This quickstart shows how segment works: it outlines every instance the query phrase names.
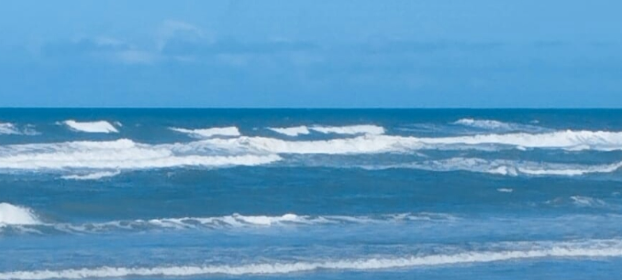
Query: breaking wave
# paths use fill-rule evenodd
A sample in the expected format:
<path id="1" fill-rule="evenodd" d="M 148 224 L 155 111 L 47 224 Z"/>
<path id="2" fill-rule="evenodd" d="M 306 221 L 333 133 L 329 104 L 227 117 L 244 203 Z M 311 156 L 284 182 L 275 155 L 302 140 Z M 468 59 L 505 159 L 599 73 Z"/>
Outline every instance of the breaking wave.
<path id="1" fill-rule="evenodd" d="M 385 129 L 382 127 L 374 125 L 353 125 L 349 126 L 314 126 L 309 129 L 311 129 L 318 132 L 327 134 L 331 133 L 338 134 L 344 134 L 349 135 L 362 134 L 379 135 L 385 133 Z"/>
<path id="2" fill-rule="evenodd" d="M 121 172 L 117 170 L 118 171 L 107 171 L 97 172 L 80 175 L 75 174 L 73 175 L 66 175 L 61 177 L 62 179 L 71 180 L 98 180 L 103 178 L 112 177 L 119 175 Z"/>
<path id="3" fill-rule="evenodd" d="M 195 138 L 208 138 L 216 136 L 229 136 L 233 137 L 241 135 L 238 128 L 233 126 L 231 127 L 221 127 L 201 129 L 195 129 L 173 128 L 169 128 L 172 130 L 178 132 L 183 133 Z"/>
<path id="4" fill-rule="evenodd" d="M 63 123 L 73 130 L 75 131 L 91 133 L 117 133 L 119 132 L 113 125 L 106 121 L 81 122 L 78 122 L 74 120 L 67 120 L 63 122 Z"/>
<path id="5" fill-rule="evenodd" d="M 277 133 L 293 137 L 301 135 L 306 135 L 310 133 L 308 127 L 304 126 L 298 126 L 296 127 L 275 128 L 270 127 L 269 129 Z"/>
<path id="6" fill-rule="evenodd" d="M 621 240 L 595 240 L 560 242 L 515 242 L 508 244 L 492 244 L 491 248 L 502 247 L 495 250 L 466 250 L 453 253 L 439 253 L 433 254 L 391 255 L 351 258 L 323 259 L 300 261 L 266 260 L 262 262 L 243 264 L 176 265 L 148 267 L 112 267 L 82 268 L 58 270 L 13 271 L 0 273 L 0 279 L 60 279 L 108 278 L 117 277 L 142 276 L 190 276 L 213 275 L 266 275 L 311 272 L 319 270 L 358 271 L 368 271 L 401 268 L 411 268 L 463 264 L 472 264 L 496 262 L 515 260 L 533 260 L 549 258 L 599 258 L 622 257 L 622 244 Z"/>
<path id="7" fill-rule="evenodd" d="M 601 208 L 608 208 L 609 205 L 604 201 L 600 199 L 590 197 L 582 196 L 571 196 L 570 199 L 571 199 L 573 204 L 579 207 Z"/>
<path id="8" fill-rule="evenodd" d="M 127 170 L 179 167 L 184 166 L 196 166 L 211 167 L 241 165 L 251 166 L 271 163 L 282 159 L 277 155 L 272 154 L 266 155 L 205 155 L 189 146 L 184 144 L 177 145 L 173 144 L 152 145 L 136 143 L 126 138 L 114 141 L 84 141 L 42 144 L 29 144 L 0 146 L 0 169 L 19 170 L 60 170 L 83 169 Z"/>
<path id="9" fill-rule="evenodd" d="M 0 123 L 0 134 L 20 134 L 20 133 L 14 125 L 10 123 Z"/>
<path id="10" fill-rule="evenodd" d="M 305 141 L 288 141 L 280 139 L 261 137 L 241 137 L 225 139 L 212 139 L 204 140 L 204 144 L 227 150 L 247 150 L 271 153 L 298 154 L 355 154 L 393 152 L 401 152 L 420 149 L 471 149 L 494 146 L 506 146 L 520 149 L 533 148 L 577 150 L 598 150 L 603 151 L 622 150 L 622 132 L 592 131 L 568 131 L 534 134 L 525 133 L 495 134 L 449 137 L 408 137 L 389 135 L 365 135 L 352 138 L 342 138 L 327 140 Z"/>
<path id="11" fill-rule="evenodd" d="M 480 120 L 465 118 L 452 123 L 452 124 L 475 128 L 478 129 L 495 131 L 504 132 L 516 132 L 520 131 L 527 132 L 542 132 L 550 130 L 548 129 L 537 126 L 531 125 L 514 123 L 504 122 L 493 120 Z"/>
<path id="12" fill-rule="evenodd" d="M 385 129 L 382 127 L 374 125 L 353 125 L 349 126 L 313 126 L 309 127 L 305 126 L 290 127 L 278 128 L 267 128 L 273 131 L 284 135 L 291 136 L 305 135 L 310 133 L 310 131 L 314 131 L 319 133 L 328 134 L 356 135 L 364 134 L 373 135 L 380 135 L 385 133 Z"/>
<path id="13" fill-rule="evenodd" d="M 512 176 L 526 175 L 527 176 L 578 176 L 597 173 L 609 173 L 614 172 L 622 168 L 622 162 L 618 162 L 613 164 L 599 165 L 589 165 L 567 164 L 536 162 L 504 160 L 489 160 L 477 158 L 451 158 L 443 160 L 427 161 L 412 163 L 395 165 L 363 167 L 369 169 L 379 169 L 408 168 L 435 171 L 464 171 L 484 173 Z"/>
<path id="14" fill-rule="evenodd" d="M 74 224 L 64 223 L 39 223 L 34 226 L 39 230 L 49 230 L 68 233 L 93 233 L 113 231 L 139 231 L 165 229 L 179 230 L 184 229 L 212 229 L 235 228 L 256 228 L 276 226 L 296 226 L 362 224 L 379 224 L 386 223 L 426 221 L 451 221 L 459 218 L 448 214 L 436 213 L 409 213 L 368 216 L 320 216 L 298 215 L 289 213 L 279 216 L 273 216 L 257 215 L 251 216 L 236 214 L 218 217 L 193 217 L 152 219 L 126 220 L 97 223 Z"/>
<path id="15" fill-rule="evenodd" d="M 21 129 L 19 128 L 15 125 L 11 123 L 0 123 L 0 135 L 37 135 L 40 133 L 33 129 L 31 125 L 26 126 Z"/>
<path id="16" fill-rule="evenodd" d="M 0 228 L 9 225 L 34 225 L 39 223 L 37 218 L 33 211 L 25 207 L 17 206 L 7 203 L 0 203 Z"/>

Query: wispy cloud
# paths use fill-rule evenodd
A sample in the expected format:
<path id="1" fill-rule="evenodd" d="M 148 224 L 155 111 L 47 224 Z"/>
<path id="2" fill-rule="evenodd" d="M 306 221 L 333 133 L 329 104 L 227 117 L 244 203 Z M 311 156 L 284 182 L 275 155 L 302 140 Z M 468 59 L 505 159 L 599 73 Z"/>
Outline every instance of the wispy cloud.
<path id="1" fill-rule="evenodd" d="M 156 46 L 158 50 L 162 50 L 171 40 L 174 40 L 191 41 L 189 42 L 211 40 L 202 29 L 196 26 L 186 22 L 174 20 L 165 20 L 158 29 L 156 41 Z"/>

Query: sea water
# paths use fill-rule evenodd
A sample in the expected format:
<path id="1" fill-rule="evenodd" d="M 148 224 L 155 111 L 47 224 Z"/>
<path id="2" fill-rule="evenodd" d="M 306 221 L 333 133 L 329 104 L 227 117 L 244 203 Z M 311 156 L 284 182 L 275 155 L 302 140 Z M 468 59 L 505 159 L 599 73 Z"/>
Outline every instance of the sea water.
<path id="1" fill-rule="evenodd" d="M 621 279 L 622 270 L 622 110 L 341 110 L 169 109 L 0 109 L 0 279 L 431 279 Z"/>

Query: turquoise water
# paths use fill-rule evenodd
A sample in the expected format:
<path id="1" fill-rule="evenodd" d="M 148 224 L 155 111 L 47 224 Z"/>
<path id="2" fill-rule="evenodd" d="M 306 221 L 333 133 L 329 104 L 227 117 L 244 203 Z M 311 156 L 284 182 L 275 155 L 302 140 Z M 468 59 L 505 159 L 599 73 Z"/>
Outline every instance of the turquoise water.
<path id="1" fill-rule="evenodd" d="M 164 279 L 265 279 L 282 278 L 329 279 L 618 279 L 622 269 L 622 110 L 250 110 L 132 109 L 0 109 L 0 279 Z"/>

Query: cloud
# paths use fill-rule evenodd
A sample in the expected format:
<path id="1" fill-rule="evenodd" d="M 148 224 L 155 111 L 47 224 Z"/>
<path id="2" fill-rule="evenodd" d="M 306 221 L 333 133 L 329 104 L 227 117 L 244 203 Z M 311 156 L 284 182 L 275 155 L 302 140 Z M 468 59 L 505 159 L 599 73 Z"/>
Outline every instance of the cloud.
<path id="1" fill-rule="evenodd" d="M 171 40 L 162 48 L 162 53 L 166 55 L 179 56 L 185 56 L 189 55 L 196 56 L 200 56 L 226 54 L 248 54 L 252 55 L 267 54 L 272 54 L 290 52 L 297 52 L 316 50 L 319 47 L 309 42 L 301 41 L 275 40 L 259 42 L 244 42 L 233 39 L 226 39 L 213 42 L 192 42 L 180 40 Z"/>
<path id="2" fill-rule="evenodd" d="M 204 31 L 200 28 L 192 24 L 181 21 L 171 20 L 167 20 L 162 23 L 158 31 L 156 42 L 157 49 L 162 50 L 171 40 L 182 41 L 188 41 L 190 42 L 210 40 Z"/>
<path id="3" fill-rule="evenodd" d="M 68 42 L 58 42 L 45 45 L 43 49 L 43 53 L 49 56 L 73 56 L 86 54 L 99 53 L 114 52 L 132 49 L 131 45 L 123 41 L 117 39 L 106 37 L 95 37 L 93 38 L 82 38 Z"/>
<path id="4" fill-rule="evenodd" d="M 146 51 L 136 50 L 123 50 L 125 51 L 116 52 L 112 54 L 113 58 L 121 62 L 128 64 L 150 64 L 158 61 L 162 58 L 156 53 Z"/>
<path id="5" fill-rule="evenodd" d="M 108 62 L 120 62 L 126 64 L 148 64 L 153 63 L 161 59 L 159 53 L 139 48 L 132 44 L 116 38 L 101 36 L 95 37 L 87 37 L 67 42 L 57 42 L 44 45 L 42 52 L 47 58 L 56 59 L 63 62 L 68 63 L 85 59 L 91 59 L 100 60 Z"/>

